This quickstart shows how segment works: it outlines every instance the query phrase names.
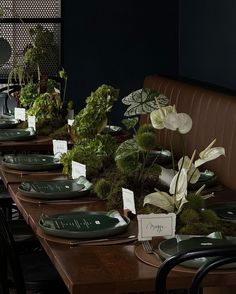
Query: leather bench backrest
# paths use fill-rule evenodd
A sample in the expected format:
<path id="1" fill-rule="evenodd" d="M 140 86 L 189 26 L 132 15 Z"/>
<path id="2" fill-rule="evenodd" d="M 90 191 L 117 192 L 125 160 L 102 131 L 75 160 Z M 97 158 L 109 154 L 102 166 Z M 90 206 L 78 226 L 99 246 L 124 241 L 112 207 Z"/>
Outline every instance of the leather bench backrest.
<path id="1" fill-rule="evenodd" d="M 197 151 L 195 159 L 197 159 L 199 152 L 206 148 L 213 139 L 217 139 L 214 147 L 221 146 L 225 148 L 226 156 L 222 156 L 212 161 L 205 164 L 201 167 L 202 170 L 209 169 L 215 172 L 222 184 L 236 191 L 236 96 L 232 96 L 202 87 L 171 79 L 164 77 L 154 75 L 145 77 L 144 87 L 154 89 L 164 94 L 170 99 L 169 104 L 176 105 L 177 112 L 184 112 L 190 115 L 193 121 L 192 129 L 188 134 L 184 135 L 184 147 L 180 137 L 173 134 L 165 130 L 157 130 L 157 141 L 164 147 L 170 149 L 170 137 L 172 137 L 173 148 L 176 156 L 180 157 L 183 153 L 183 148 L 185 152 L 190 158 L 195 148 Z M 144 123 L 144 117 L 141 117 L 141 123 Z"/>

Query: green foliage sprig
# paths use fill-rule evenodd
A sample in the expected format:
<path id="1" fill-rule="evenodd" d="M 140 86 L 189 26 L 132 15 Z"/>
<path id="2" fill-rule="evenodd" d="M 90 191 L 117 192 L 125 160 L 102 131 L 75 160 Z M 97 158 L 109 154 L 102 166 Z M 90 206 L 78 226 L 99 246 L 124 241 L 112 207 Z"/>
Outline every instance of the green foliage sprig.
<path id="1" fill-rule="evenodd" d="M 60 161 L 63 165 L 63 173 L 66 175 L 71 176 L 71 162 L 76 161 L 86 165 L 87 172 L 87 176 L 96 174 L 103 168 L 104 164 L 109 157 L 112 161 L 112 156 L 117 147 L 116 143 L 114 139 L 111 135 L 107 134 L 99 134 L 94 138 L 84 138 L 80 139 L 74 147 L 65 154 L 63 154 Z"/>
<path id="2" fill-rule="evenodd" d="M 41 77 L 42 66 L 48 59 L 53 57 L 57 51 L 56 48 L 57 46 L 54 39 L 54 33 L 40 25 L 37 25 L 36 28 L 31 28 L 27 31 L 30 38 L 31 43 L 29 43 L 23 51 L 24 52 L 23 57 L 23 61 L 11 70 L 8 77 L 8 84 L 11 84 L 17 81 L 21 85 L 27 84 L 30 80 L 32 81 L 34 73 L 36 67 L 38 81 L 40 81 Z M 19 18 L 22 22 L 24 24 L 21 18 Z"/>
<path id="3" fill-rule="evenodd" d="M 31 81 L 26 84 L 27 85 L 22 86 L 21 90 L 20 91 L 19 98 L 20 106 L 26 108 L 26 109 L 30 109 L 33 105 L 36 98 L 40 96 L 39 91 L 39 87 L 38 83 L 35 83 Z M 47 87 L 46 94 L 47 92 L 50 96 L 51 95 L 55 94 L 55 88 L 58 88 L 58 85 L 56 81 L 54 80 L 49 79 L 47 82 Z M 40 98 L 37 100 L 41 100 Z M 37 112 L 35 115 L 37 116 Z"/>
<path id="4" fill-rule="evenodd" d="M 152 174 L 158 177 L 161 170 L 159 165 L 155 164 L 155 158 L 151 164 L 147 164 L 150 151 L 156 148 L 156 143 L 155 132 L 153 128 L 149 125 L 143 125 L 138 131 L 132 139 L 127 140 L 120 144 L 116 151 L 115 155 L 115 159 L 116 163 L 118 169 L 125 174 L 133 177 L 133 184 L 139 187 L 142 193 L 142 187 L 147 178 Z"/>
<path id="5" fill-rule="evenodd" d="M 91 138 L 101 131 L 106 126 L 107 122 L 107 114 L 110 112 L 114 102 L 117 100 L 119 94 L 119 90 L 107 85 L 102 85 L 86 99 L 86 107 L 79 112 L 75 118 L 72 128 L 77 135 L 84 138 L 87 137 Z"/>

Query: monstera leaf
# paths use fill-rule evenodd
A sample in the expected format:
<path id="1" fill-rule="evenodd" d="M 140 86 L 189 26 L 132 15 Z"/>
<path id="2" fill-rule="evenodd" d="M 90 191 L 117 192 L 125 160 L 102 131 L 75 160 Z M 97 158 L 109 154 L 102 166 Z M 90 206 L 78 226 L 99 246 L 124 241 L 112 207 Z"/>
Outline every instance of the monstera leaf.
<path id="1" fill-rule="evenodd" d="M 124 115 L 130 117 L 128 116 L 132 116 L 142 114 L 149 113 L 158 108 L 156 101 L 157 100 L 158 101 L 160 106 L 164 106 L 168 104 L 168 99 L 165 95 L 161 94 L 158 92 L 151 89 L 146 88 L 142 88 L 133 92 L 127 96 L 122 99 L 123 104 L 128 105 L 130 105 L 129 106 Z"/>

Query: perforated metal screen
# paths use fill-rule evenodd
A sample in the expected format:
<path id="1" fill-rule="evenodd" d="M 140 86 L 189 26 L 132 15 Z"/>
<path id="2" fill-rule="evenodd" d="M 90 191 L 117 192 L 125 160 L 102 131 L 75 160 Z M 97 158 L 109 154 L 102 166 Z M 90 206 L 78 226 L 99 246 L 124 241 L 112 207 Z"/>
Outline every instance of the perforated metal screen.
<path id="1" fill-rule="evenodd" d="M 41 66 L 41 72 L 50 76 L 56 76 L 61 67 L 61 28 L 62 24 L 61 11 L 61 0 L 0 0 L 0 8 L 3 8 L 4 14 L 0 19 L 0 37 L 4 38 L 10 43 L 12 51 L 12 55 L 9 61 L 0 67 L 0 79 L 6 79 L 11 69 L 18 64 L 23 62 L 23 54 L 25 49 L 31 42 L 28 30 L 39 25 L 53 32 L 56 48 L 53 55 L 48 58 L 46 63 Z M 23 23 L 19 20 L 23 18 Z"/>

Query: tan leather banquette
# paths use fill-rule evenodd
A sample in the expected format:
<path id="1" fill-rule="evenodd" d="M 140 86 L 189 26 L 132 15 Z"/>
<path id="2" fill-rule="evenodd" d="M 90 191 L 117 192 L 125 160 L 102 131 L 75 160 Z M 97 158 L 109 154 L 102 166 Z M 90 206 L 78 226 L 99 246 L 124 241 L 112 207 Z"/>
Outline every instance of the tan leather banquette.
<path id="1" fill-rule="evenodd" d="M 188 134 L 184 135 L 184 144 L 185 152 L 190 158 L 195 148 L 197 150 L 196 159 L 198 158 L 198 153 L 207 147 L 211 141 L 215 138 L 217 139 L 214 147 L 221 146 L 225 148 L 226 156 L 222 156 L 214 160 L 203 165 L 203 169 L 210 169 L 216 173 L 221 183 L 236 192 L 236 96 L 232 96 L 227 94 L 188 83 L 156 75 L 145 77 L 144 87 L 154 89 L 164 94 L 170 99 L 169 104 L 176 105 L 177 112 L 184 112 L 189 114 L 193 121 L 192 129 Z M 157 136 L 158 142 L 164 147 L 170 149 L 170 134 L 165 130 L 158 131 Z M 181 156 L 183 153 L 183 144 L 176 135 L 173 138 L 173 148 L 176 156 Z"/>

